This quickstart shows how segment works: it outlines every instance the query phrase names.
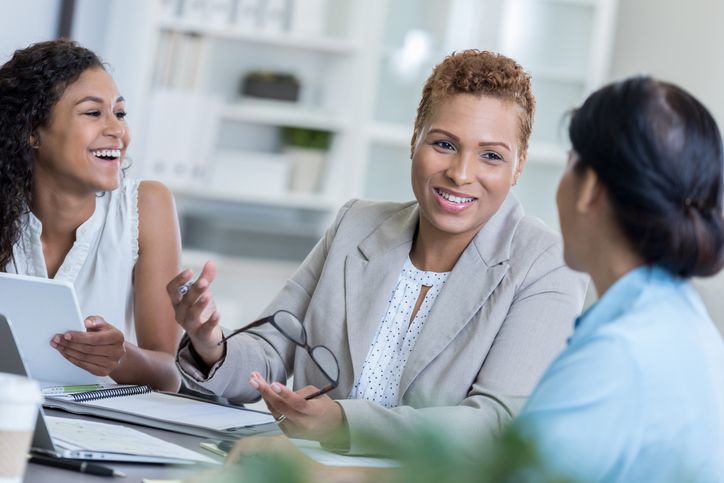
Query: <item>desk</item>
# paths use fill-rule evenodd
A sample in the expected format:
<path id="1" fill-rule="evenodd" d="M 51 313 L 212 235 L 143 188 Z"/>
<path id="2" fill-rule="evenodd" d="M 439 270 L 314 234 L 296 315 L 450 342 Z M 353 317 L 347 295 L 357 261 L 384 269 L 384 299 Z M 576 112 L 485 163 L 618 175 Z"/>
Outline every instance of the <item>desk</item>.
<path id="1" fill-rule="evenodd" d="M 99 463 L 119 470 L 126 474 L 126 478 L 113 478 L 91 475 L 32 463 L 28 464 L 23 483 L 44 483 L 48 482 L 61 483 L 140 483 L 144 478 L 169 480 L 186 478 L 208 467 L 200 465 L 167 465 L 151 464 L 104 462 Z M 204 438 L 187 435 L 125 423 L 119 423 L 110 420 L 85 416 L 80 416 L 57 410 L 44 409 L 46 415 L 73 418 L 79 418 L 111 424 L 121 424 L 195 451 L 218 461 L 224 461 L 221 457 L 202 449 L 199 444 Z"/>

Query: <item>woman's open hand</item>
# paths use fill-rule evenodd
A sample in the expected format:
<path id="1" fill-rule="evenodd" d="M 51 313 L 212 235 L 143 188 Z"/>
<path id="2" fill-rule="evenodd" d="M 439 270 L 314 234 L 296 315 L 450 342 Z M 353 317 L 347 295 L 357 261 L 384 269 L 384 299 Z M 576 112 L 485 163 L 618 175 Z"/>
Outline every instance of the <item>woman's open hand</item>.
<path id="1" fill-rule="evenodd" d="M 69 331 L 63 334 L 57 334 L 50 340 L 50 345 L 58 350 L 67 360 L 97 376 L 108 376 L 119 366 L 126 352 L 124 336 L 122 332 L 99 316 L 90 316 L 84 322 L 87 332 Z"/>
<path id="2" fill-rule="evenodd" d="M 307 386 L 295 392 L 282 384 L 275 382 L 269 385 L 258 372 L 253 372 L 249 384 L 260 393 L 270 411 L 277 421 L 281 430 L 290 437 L 316 440 L 334 445 L 345 444 L 348 437 L 342 409 L 339 405 L 326 395 L 309 400 L 303 399 L 308 395 L 317 392 L 318 388 L 311 386 Z"/>
<path id="3" fill-rule="evenodd" d="M 183 271 L 168 283 L 167 288 L 168 295 L 174 308 L 176 321 L 186 332 L 190 339 L 194 349 L 207 365 L 211 366 L 224 356 L 224 347 L 217 345 L 223 336 L 219 325 L 220 315 L 216 308 L 210 288 L 216 273 L 215 263 L 209 260 L 204 266 L 198 280 L 190 286 L 185 294 L 179 292 L 180 287 L 189 282 L 194 274 L 188 269 Z"/>

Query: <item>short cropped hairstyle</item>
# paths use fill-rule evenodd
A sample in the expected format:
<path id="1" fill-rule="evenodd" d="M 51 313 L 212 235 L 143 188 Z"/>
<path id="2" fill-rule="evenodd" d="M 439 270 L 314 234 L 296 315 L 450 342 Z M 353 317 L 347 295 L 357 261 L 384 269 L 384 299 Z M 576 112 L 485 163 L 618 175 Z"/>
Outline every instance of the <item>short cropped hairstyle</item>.
<path id="1" fill-rule="evenodd" d="M 10 60 L 0 67 L 0 271 L 4 271 L 5 267 L 12 257 L 12 246 L 19 240 L 22 216 L 28 212 L 31 201 L 34 160 L 33 148 L 30 143 L 31 136 L 36 136 L 37 129 L 47 124 L 53 107 L 61 97 L 68 85 L 77 80 L 84 71 L 91 68 L 105 68 L 96 54 L 72 41 L 62 39 L 38 43 L 16 51 Z"/>
<path id="2" fill-rule="evenodd" d="M 568 132 L 574 149 L 578 156 L 577 170 L 592 169 L 605 187 L 618 224 L 636 252 L 650 265 L 658 265 L 681 277 L 714 275 L 724 265 L 724 226 L 722 203 L 724 157 L 720 132 L 711 114 L 697 99 L 679 87 L 647 77 L 633 77 L 604 87 L 591 95 L 572 116 Z"/>
<path id="3" fill-rule="evenodd" d="M 507 57 L 493 52 L 471 49 L 451 54 L 435 67 L 424 85 L 420 102 L 417 111 L 411 148 L 414 153 L 415 144 L 423 126 L 440 101 L 455 94 L 470 94 L 476 96 L 486 95 L 514 104 L 520 108 L 519 121 L 519 155 L 523 160 L 527 154 L 528 142 L 531 134 L 535 107 L 535 99 L 532 92 L 530 77 L 517 62 Z"/>

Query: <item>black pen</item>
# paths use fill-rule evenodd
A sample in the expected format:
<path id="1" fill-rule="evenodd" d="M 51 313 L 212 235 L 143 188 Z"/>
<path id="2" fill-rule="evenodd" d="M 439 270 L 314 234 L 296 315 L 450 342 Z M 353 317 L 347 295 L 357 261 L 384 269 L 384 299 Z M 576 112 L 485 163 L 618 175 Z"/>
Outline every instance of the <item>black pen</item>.
<path id="1" fill-rule="evenodd" d="M 90 474 L 113 477 L 114 476 L 125 477 L 125 474 L 114 469 L 93 463 L 79 460 L 73 460 L 35 454 L 32 454 L 28 461 L 34 463 Z"/>

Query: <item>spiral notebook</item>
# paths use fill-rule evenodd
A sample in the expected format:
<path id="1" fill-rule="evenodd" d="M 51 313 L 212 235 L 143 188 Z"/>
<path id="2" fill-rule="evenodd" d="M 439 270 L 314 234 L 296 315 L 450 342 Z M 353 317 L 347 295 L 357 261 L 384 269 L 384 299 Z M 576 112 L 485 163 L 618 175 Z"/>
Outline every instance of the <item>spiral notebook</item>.
<path id="1" fill-rule="evenodd" d="M 150 386 L 119 386 L 90 391 L 52 396 L 46 396 L 43 405 L 48 408 L 61 409 L 72 413 L 90 415 L 203 437 L 211 438 L 234 439 L 245 435 L 274 432 L 278 429 L 271 414 L 239 407 L 220 404 L 181 394 L 154 391 Z"/>
<path id="2" fill-rule="evenodd" d="M 84 402 L 113 397 L 118 397 L 127 396 L 152 392 L 154 389 L 147 385 L 109 385 L 97 389 L 87 390 L 81 386 L 77 386 L 52 388 L 43 388 L 43 394 L 47 397 L 51 397 L 59 399 L 80 402 Z M 73 390 L 76 388 L 80 390 Z"/>

